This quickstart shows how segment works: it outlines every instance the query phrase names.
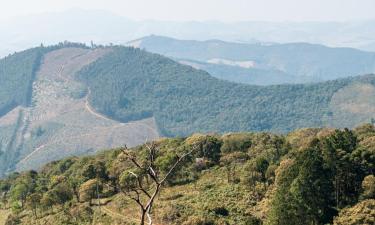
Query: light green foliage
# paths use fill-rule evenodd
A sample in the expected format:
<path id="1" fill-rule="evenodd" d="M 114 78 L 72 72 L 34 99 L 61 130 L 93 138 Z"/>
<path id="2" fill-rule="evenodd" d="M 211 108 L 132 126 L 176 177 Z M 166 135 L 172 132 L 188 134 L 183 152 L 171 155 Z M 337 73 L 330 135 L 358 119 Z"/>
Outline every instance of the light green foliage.
<path id="1" fill-rule="evenodd" d="M 250 148 L 252 143 L 251 140 L 251 134 L 244 133 L 240 133 L 238 134 L 230 134 L 223 136 L 223 144 L 221 148 L 221 150 L 223 153 L 227 153 L 239 151 L 245 152 Z"/>
<path id="2" fill-rule="evenodd" d="M 370 199 L 361 202 L 353 206 L 342 210 L 339 215 L 340 216 L 336 217 L 333 224 L 336 225 L 371 225 L 375 223 L 375 201 L 374 199 Z"/>
<path id="3" fill-rule="evenodd" d="M 373 175 L 369 175 L 365 177 L 362 183 L 362 190 L 361 199 L 375 199 L 375 176 Z"/>
<path id="4" fill-rule="evenodd" d="M 354 131 L 346 130 L 303 132 L 304 141 L 295 141 L 296 133 L 292 143 L 288 142 L 292 136 L 277 135 L 268 133 L 213 135 L 197 134 L 187 138 L 175 138 L 158 140 L 153 144 L 158 148 L 153 167 L 158 176 L 163 177 L 179 156 L 191 150 L 191 155 L 176 167 L 158 195 L 152 208 L 152 214 L 156 224 L 231 224 L 242 225 L 275 224 L 279 225 L 310 224 L 318 225 L 330 223 L 343 224 L 360 224 L 360 221 L 371 221 L 369 216 L 373 210 L 373 177 L 371 165 L 371 149 L 374 144 L 372 127 L 359 128 Z M 120 149 L 104 152 L 94 156 L 80 158 L 76 157 L 50 163 L 37 172 L 12 173 L 6 180 L 0 181 L 0 193 L 3 197 L 3 206 L 12 208 L 14 214 L 19 214 L 22 221 L 27 224 L 45 221 L 53 221 L 57 224 L 90 224 L 94 221 L 105 224 L 114 224 L 138 218 L 139 209 L 135 203 L 127 199 L 123 201 L 122 194 L 131 192 L 133 198 L 137 196 L 134 191 L 139 191 L 139 181 L 147 191 L 152 191 L 152 178 L 143 170 L 128 161 L 134 156 L 142 167 L 150 163 L 149 146 L 143 145 L 129 150 Z M 98 197 L 102 203 L 102 214 L 98 213 Z M 206 166 L 198 166 L 202 157 Z M 141 200 L 148 199 L 142 194 Z"/>

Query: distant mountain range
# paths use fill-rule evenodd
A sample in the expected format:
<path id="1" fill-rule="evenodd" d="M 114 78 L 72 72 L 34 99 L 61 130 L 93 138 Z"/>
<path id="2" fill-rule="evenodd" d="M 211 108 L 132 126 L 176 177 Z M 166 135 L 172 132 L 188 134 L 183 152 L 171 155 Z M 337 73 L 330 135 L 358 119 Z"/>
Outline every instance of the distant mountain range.
<path id="1" fill-rule="evenodd" d="M 66 43 L 51 47 L 39 47 L 15 54 L 0 60 L 0 174 L 15 170 L 36 168 L 46 162 L 68 156 L 91 154 L 99 150 L 127 144 L 133 146 L 163 136 L 183 136 L 198 132 L 262 131 L 287 132 L 300 127 L 351 127 L 373 120 L 375 113 L 375 75 L 358 76 L 311 84 L 260 86 L 233 83 L 214 78 L 207 72 L 183 65 L 163 56 L 138 49 L 118 46 L 90 48 L 77 44 Z M 234 65 L 241 65 L 245 68 L 253 66 L 249 61 Z M 234 63 L 229 61 L 216 60 L 211 62 Z"/>
<path id="2" fill-rule="evenodd" d="M 228 42 L 217 40 L 199 41 L 185 40 L 181 40 L 165 37 L 152 35 L 129 42 L 128 45 L 145 49 L 148 51 L 164 55 L 173 58 L 181 63 L 189 65 L 195 68 L 207 71 L 214 76 L 222 79 L 242 83 L 261 85 L 279 84 L 288 83 L 299 83 L 318 82 L 353 76 L 360 74 L 367 74 L 375 72 L 375 53 L 367 52 L 349 48 L 331 48 L 320 45 L 304 43 L 274 44 L 248 44 Z"/>
<path id="3" fill-rule="evenodd" d="M 113 43 L 122 44 L 140 37 L 154 34 L 183 39 L 201 40 L 216 39 L 234 42 L 247 43 L 278 43 L 305 42 L 325 45 L 335 47 L 351 47 L 369 51 L 375 51 L 375 21 L 333 22 L 261 22 L 251 21 L 227 23 L 221 22 L 204 22 L 192 21 L 188 22 L 156 21 L 135 21 L 104 11 L 92 11 L 77 9 L 57 13 L 46 13 L 27 16 L 0 22 L 0 40 L 2 44 L 0 48 L 0 57 L 29 47 L 39 45 L 42 41 L 45 45 L 57 43 L 62 40 L 71 40 L 88 43 L 92 40 L 96 43 L 103 44 Z"/>

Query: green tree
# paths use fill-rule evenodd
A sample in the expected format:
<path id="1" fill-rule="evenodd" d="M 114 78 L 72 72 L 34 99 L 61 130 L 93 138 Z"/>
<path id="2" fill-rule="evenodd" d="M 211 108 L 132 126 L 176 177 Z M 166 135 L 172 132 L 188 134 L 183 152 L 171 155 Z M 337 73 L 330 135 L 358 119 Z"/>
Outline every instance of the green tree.
<path id="1" fill-rule="evenodd" d="M 336 203 L 336 207 L 339 208 L 345 207 L 346 205 L 353 204 L 356 200 L 360 191 L 361 185 L 364 175 L 360 165 L 354 161 L 352 155 L 355 151 L 357 147 L 357 137 L 353 132 L 347 129 L 342 130 L 337 130 L 323 141 L 323 145 L 322 154 L 323 154 L 325 167 L 331 171 L 331 176 L 333 176 L 334 192 L 334 196 Z"/>
<path id="2" fill-rule="evenodd" d="M 276 181 L 276 192 L 273 198 L 272 203 L 269 224 L 281 225 L 318 224 L 324 224 L 330 222 L 335 213 L 334 204 L 331 193 L 333 192 L 333 185 L 330 179 L 330 171 L 324 167 L 323 160 L 318 142 L 316 145 L 304 150 L 296 156 L 295 161 L 287 161 L 281 165 L 277 172 Z"/>
<path id="3" fill-rule="evenodd" d="M 21 204 L 21 208 L 23 208 L 25 204 L 26 198 L 29 192 L 29 188 L 27 184 L 23 183 L 19 183 L 12 187 L 10 195 L 13 202 L 20 202 Z"/>

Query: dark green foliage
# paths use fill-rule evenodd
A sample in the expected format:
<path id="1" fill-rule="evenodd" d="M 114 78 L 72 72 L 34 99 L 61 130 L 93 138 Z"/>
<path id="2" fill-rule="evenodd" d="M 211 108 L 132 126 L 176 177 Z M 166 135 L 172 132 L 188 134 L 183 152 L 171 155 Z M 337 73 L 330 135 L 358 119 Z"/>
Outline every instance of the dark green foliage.
<path id="1" fill-rule="evenodd" d="M 353 155 L 357 147 L 357 138 L 353 132 L 347 129 L 343 130 L 344 131 L 337 130 L 330 136 L 324 140 L 323 149 L 322 153 L 324 158 L 326 168 L 328 168 L 333 176 L 335 192 L 336 207 L 341 208 L 349 204 L 353 204 L 357 199 L 360 189 L 361 183 L 367 171 L 363 171 L 364 168 L 353 159 Z"/>
<path id="2" fill-rule="evenodd" d="M 44 52 L 42 48 L 34 48 L 29 50 L 14 54 L 5 58 L 0 60 L 0 105 L 0 116 L 5 114 L 16 106 L 21 105 L 27 106 L 30 102 L 32 93 L 32 84 L 35 77 L 36 72 L 39 67 L 40 62 Z"/>
<path id="3" fill-rule="evenodd" d="M 323 169 L 322 159 L 316 149 L 308 149 L 294 161 L 290 160 L 285 162 L 280 168 L 276 181 L 277 189 L 272 201 L 272 205 L 269 220 L 269 224 L 281 225 L 316 224 L 323 224 L 321 220 L 332 219 L 331 210 L 333 203 L 330 202 L 332 190 L 332 185 L 327 178 L 327 171 Z"/>
<path id="4" fill-rule="evenodd" d="M 222 142 L 217 138 L 213 136 L 205 136 L 207 137 L 203 137 L 197 142 L 196 142 L 194 147 L 198 150 L 196 151 L 195 152 L 195 156 L 198 158 L 205 158 L 209 160 L 210 162 L 217 163 L 220 159 L 220 154 L 221 156 L 220 150 Z"/>
<path id="5" fill-rule="evenodd" d="M 358 78 L 350 78 L 322 83 L 302 85 L 282 85 L 265 87 L 236 84 L 216 79 L 205 72 L 182 65 L 164 57 L 137 49 L 121 47 L 115 47 L 113 52 L 93 63 L 81 71 L 78 77 L 88 85 L 91 91 L 90 102 L 98 111 L 120 121 L 132 121 L 154 116 L 160 131 L 166 136 L 183 136 L 196 132 L 223 132 L 247 130 L 259 131 L 266 130 L 285 132 L 299 127 L 320 126 L 324 124 L 323 120 L 329 113 L 329 105 L 332 95 L 341 88 L 356 80 L 375 84 L 374 76 L 370 76 Z"/>

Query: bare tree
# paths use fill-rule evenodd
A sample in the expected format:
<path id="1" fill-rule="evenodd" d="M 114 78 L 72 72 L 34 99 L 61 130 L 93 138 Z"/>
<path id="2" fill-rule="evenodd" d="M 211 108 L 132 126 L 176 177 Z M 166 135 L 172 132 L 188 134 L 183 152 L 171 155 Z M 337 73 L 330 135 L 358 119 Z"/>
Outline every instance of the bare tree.
<path id="1" fill-rule="evenodd" d="M 155 165 L 155 161 L 158 155 L 159 150 L 153 142 L 151 145 L 146 144 L 147 152 L 147 156 L 145 162 L 139 160 L 134 151 L 129 150 L 126 146 L 122 149 L 123 154 L 125 155 L 125 159 L 129 161 L 134 165 L 138 172 L 130 171 L 126 171 L 127 174 L 125 174 L 126 180 L 125 185 L 118 185 L 121 192 L 138 204 L 141 213 L 140 218 L 140 225 L 144 225 L 147 216 L 149 225 L 152 225 L 153 223 L 151 212 L 155 199 L 159 193 L 163 185 L 168 178 L 176 168 L 179 163 L 181 162 L 189 155 L 194 151 L 192 150 L 181 155 L 177 155 L 176 160 L 171 166 L 167 172 L 163 174 L 159 174 L 159 172 Z"/>

